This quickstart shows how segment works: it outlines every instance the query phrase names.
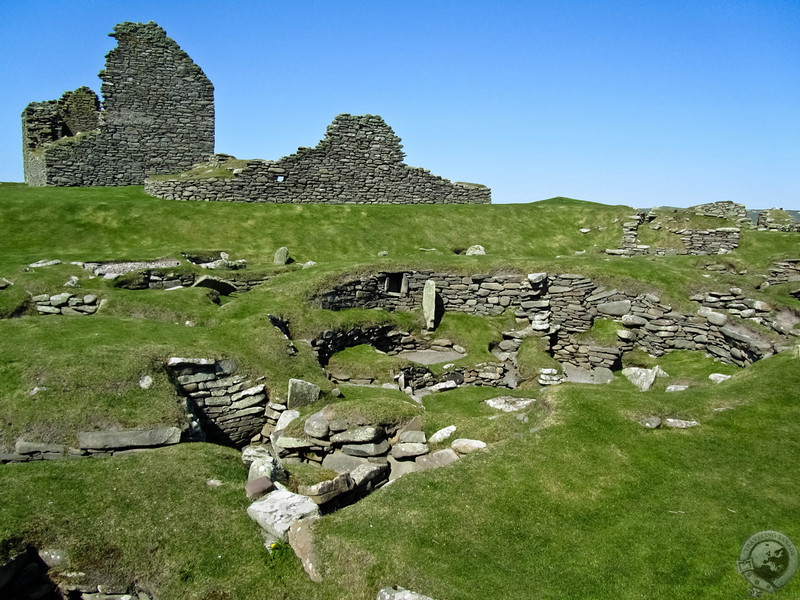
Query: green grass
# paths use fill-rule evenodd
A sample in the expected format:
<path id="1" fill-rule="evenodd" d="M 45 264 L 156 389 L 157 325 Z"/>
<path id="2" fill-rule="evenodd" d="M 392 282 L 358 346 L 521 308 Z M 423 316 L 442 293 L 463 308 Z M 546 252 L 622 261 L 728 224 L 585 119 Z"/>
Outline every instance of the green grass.
<path id="1" fill-rule="evenodd" d="M 247 473 L 236 450 L 205 444 L 188 444 L 124 457 L 3 466 L 3 482 L 14 481 L 14 485 L 0 485 L 0 539 L 16 537 L 41 547 L 66 549 L 68 561 L 62 571 L 79 570 L 86 573 L 85 582 L 127 587 L 132 582 L 161 598 L 259 598 L 264 582 L 269 582 L 269 597 L 286 599 L 299 597 L 340 598 L 344 590 L 322 591 L 309 581 L 290 549 L 270 557 L 255 526 L 245 513 L 249 503 L 243 491 Z M 215 488 L 206 483 L 210 478 L 222 482 Z"/>
<path id="2" fill-rule="evenodd" d="M 198 443 L 124 457 L 0 467 L 0 540 L 16 538 L 69 551 L 70 568 L 113 583 L 137 582 L 161 599 L 221 600 L 374 598 L 379 587 L 398 584 L 436 598 L 745 598 L 747 586 L 734 565 L 741 545 L 754 531 L 771 528 L 800 540 L 795 465 L 800 461 L 797 359 L 786 353 L 740 370 L 695 353 L 677 352 L 655 359 L 639 351 L 624 355 L 624 366 L 661 366 L 671 375 L 643 394 L 619 374 L 610 386 L 566 385 L 538 390 L 538 368 L 555 365 L 538 338 L 526 338 L 518 356 L 520 372 L 530 387 L 510 394 L 537 399 L 522 415 L 497 413 L 483 402 L 508 391 L 470 387 L 426 396 L 421 407 L 397 390 L 341 385 L 344 398 L 335 398 L 307 342 L 327 330 L 381 324 L 416 332 L 423 326 L 421 314 L 369 310 L 323 311 L 308 302 L 317 292 L 374 271 L 425 268 L 460 273 L 581 273 L 601 285 L 631 293 L 654 293 L 677 310 L 696 311 L 689 294 L 740 287 L 751 297 L 800 310 L 800 302 L 788 296 L 790 284 L 756 291 L 773 261 L 797 256 L 797 234 L 743 230 L 741 247 L 730 256 L 611 259 L 600 252 L 619 245 L 622 223 L 634 210 L 559 198 L 527 205 L 447 206 L 271 205 L 172 202 L 146 197 L 141 187 L 80 189 L 38 188 L 0 183 L 0 274 L 16 284 L 0 292 L 0 317 L 20 313 L 30 295 L 59 293 L 71 275 L 80 277 L 80 294 L 93 293 L 107 302 L 95 316 L 0 318 L 0 448 L 9 451 L 17 438 L 75 444 L 75 434 L 86 429 L 180 423 L 174 391 L 161 366 L 170 355 L 236 359 L 241 374 L 265 380 L 271 400 L 285 399 L 288 378 L 299 377 L 321 385 L 324 397 L 290 426 L 299 432 L 306 416 L 329 404 L 338 416 L 393 427 L 418 415 L 427 434 L 454 423 L 457 437 L 481 438 L 492 446 L 443 469 L 408 475 L 347 509 L 323 517 L 317 527 L 325 583 L 311 584 L 290 549 L 280 544 L 270 556 L 246 513 L 245 470 L 236 451 Z M 201 289 L 132 291 L 91 275 L 68 261 L 143 260 L 213 250 L 248 260 L 248 270 L 222 276 L 275 275 L 269 282 L 215 305 Z M 496 360 L 488 349 L 516 324 L 512 313 L 486 319 L 447 313 L 436 333 L 468 349 L 460 366 Z M 392 374 L 395 359 L 356 347 L 334 358 L 356 373 Z M 696 419 L 702 426 L 689 430 L 646 430 L 635 422 L 643 414 Z M 587 335 L 597 342 L 615 340 L 618 323 L 600 319 Z M 297 354 L 269 320 L 268 313 L 288 319 Z M 711 263 L 729 264 L 746 275 L 711 274 L 698 267 Z M 272 254 L 286 244 L 297 264 L 273 267 Z M 479 242 L 488 255 L 468 258 L 452 251 Z M 59 258 L 63 265 L 31 270 L 26 265 L 43 258 Z M 707 380 L 711 371 L 735 375 L 720 385 Z M 137 386 L 143 373 L 156 380 L 150 391 Z M 664 393 L 671 383 L 688 383 L 686 392 Z M 797 578 L 780 594 L 800 596 Z M 308 259 L 320 264 L 306 270 L 298 265 Z M 221 487 L 207 487 L 206 479 L 220 479 Z M 309 482 L 321 473 L 297 473 Z M 33 387 L 48 388 L 30 397 Z"/>
<path id="3" fill-rule="evenodd" d="M 298 492 L 300 486 L 311 486 L 321 482 L 333 479 L 337 474 L 336 472 L 311 463 L 292 463 L 285 466 L 288 476 L 288 482 L 287 487 L 294 492 Z"/>
<path id="4" fill-rule="evenodd" d="M 628 413 L 655 411 L 664 394 L 642 394 L 617 381 L 600 394 L 595 386 L 563 386 L 549 394 L 557 409 L 552 425 L 533 434 L 513 437 L 485 452 L 472 455 L 445 470 L 409 475 L 349 510 L 334 514 L 320 524 L 331 575 L 368 589 L 393 582 L 439 598 L 530 598 L 532 581 L 538 598 L 610 598 L 744 598 L 748 586 L 735 570 L 740 545 L 755 532 L 772 527 L 796 538 L 799 534 L 794 465 L 800 454 L 797 398 L 791 388 L 771 389 L 759 384 L 763 377 L 784 377 L 790 369 L 792 387 L 800 383 L 793 359 L 781 355 L 753 366 L 750 375 L 691 394 L 692 408 L 682 413 L 703 423 L 693 430 L 647 430 L 629 418 Z M 710 408 L 722 400 L 739 402 L 735 410 L 716 413 Z M 781 593 L 796 596 L 800 583 L 794 580 Z M 368 569 L 350 570 L 357 563 L 370 565 Z"/>
<path id="5" fill-rule="evenodd" d="M 530 387 L 534 388 L 538 387 L 538 377 L 542 368 L 554 368 L 560 371 L 561 365 L 546 351 L 547 341 L 545 338 L 533 337 L 528 337 L 523 340 L 517 355 L 519 375 L 521 379 L 525 380 L 523 387 Z"/>
<path id="6" fill-rule="evenodd" d="M 338 376 L 347 376 L 354 379 L 374 379 L 378 383 L 391 383 L 395 376 L 399 374 L 402 368 L 411 364 L 410 362 L 401 358 L 380 353 L 373 347 L 369 345 L 359 345 L 334 354 L 326 367 L 329 373 Z"/>
<path id="7" fill-rule="evenodd" d="M 621 329 L 626 329 L 623 325 L 611 319 L 597 318 L 593 322 L 592 327 L 588 330 L 575 334 L 574 337 L 577 341 L 588 344 L 602 346 L 616 346 L 618 340 L 617 331 Z"/>

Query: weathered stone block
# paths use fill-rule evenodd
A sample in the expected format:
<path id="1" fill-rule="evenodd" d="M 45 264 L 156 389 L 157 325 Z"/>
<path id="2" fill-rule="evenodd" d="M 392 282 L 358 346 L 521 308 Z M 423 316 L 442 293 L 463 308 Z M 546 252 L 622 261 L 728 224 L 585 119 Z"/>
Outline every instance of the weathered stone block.
<path id="1" fill-rule="evenodd" d="M 277 490 L 268 494 L 248 507 L 247 512 L 251 519 L 255 521 L 269 534 L 281 541 L 287 541 L 289 528 L 296 521 L 304 517 L 315 516 L 320 514 L 316 503 L 310 498 L 284 490 Z"/>
<path id="2" fill-rule="evenodd" d="M 288 384 L 287 407 L 291 409 L 314 403 L 319 399 L 320 389 L 317 385 L 303 380 L 295 379 L 290 379 Z"/>
<path id="3" fill-rule="evenodd" d="M 155 447 L 176 444 L 180 441 L 181 431 L 178 427 L 161 427 L 156 429 L 142 430 L 104 431 L 82 432 L 78 433 L 78 439 L 79 447 L 83 449 L 101 450 L 123 448 Z"/>

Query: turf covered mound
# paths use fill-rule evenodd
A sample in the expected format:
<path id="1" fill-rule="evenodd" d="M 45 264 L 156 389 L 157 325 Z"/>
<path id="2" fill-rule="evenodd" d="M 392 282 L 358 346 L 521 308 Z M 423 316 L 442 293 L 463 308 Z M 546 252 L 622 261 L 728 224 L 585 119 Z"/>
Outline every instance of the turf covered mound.
<path id="1" fill-rule="evenodd" d="M 208 443 L 188 443 L 122 456 L 0 465 L 0 536 L 4 558 L 28 546 L 59 551 L 66 557 L 49 570 L 54 581 L 142 591 L 160 599 L 375 598 L 379 589 L 396 584 L 434 598 L 690 598 L 729 598 L 747 594 L 747 583 L 736 571 L 739 550 L 749 535 L 768 528 L 800 540 L 795 464 L 800 460 L 796 324 L 800 306 L 789 271 L 797 252 L 797 233 L 742 229 L 739 249 L 721 256 L 609 257 L 603 250 L 618 246 L 631 209 L 565 199 L 510 206 L 333 206 L 179 203 L 147 197 L 140 188 L 62 189 L 0 184 L 0 284 L 0 387 L 0 457 L 14 453 L 18 441 L 76 447 L 81 432 L 189 425 L 182 388 L 166 366 L 169 357 L 196 357 L 236 366 L 234 375 L 263 386 L 272 405 L 285 403 L 289 379 L 303 379 L 322 388 L 318 402 L 302 407 L 293 434 L 301 435 L 304 419 L 330 404 L 348 418 L 392 425 L 415 418 L 426 435 L 455 424 L 458 437 L 483 440 L 490 445 L 443 468 L 408 474 L 348 508 L 324 515 L 313 527 L 322 583 L 312 583 L 291 548 L 281 543 L 266 549 L 256 524 L 247 517 L 246 470 L 236 449 Z M 766 304 L 783 330 L 747 321 L 747 305 L 724 315 L 755 330 L 781 351 L 742 370 L 699 352 L 677 351 L 656 358 L 624 347 L 610 385 L 540 385 L 541 369 L 561 369 L 542 337 L 527 337 L 517 346 L 509 333 L 523 327 L 512 310 L 486 317 L 448 311 L 427 339 L 422 310 L 323 309 L 311 301 L 327 291 L 379 272 L 400 273 L 412 270 L 463 274 L 577 273 L 608 288 L 653 295 L 680 312 L 697 313 L 700 298 L 719 291 Z M 331 333 L 381 326 L 436 347 L 461 348 L 451 363 L 426 365 L 433 378 L 497 361 L 502 352 L 513 353 L 519 382 L 514 390 L 465 386 L 424 396 L 418 404 L 396 387 L 396 376 L 411 364 L 402 354 L 383 354 L 364 342 L 333 354 L 327 367 L 339 384 L 327 379 L 310 342 Z M 94 314 L 43 314 L 34 298 L 64 294 L 97 297 Z M 622 324 L 608 317 L 578 335 L 576 345 L 605 348 L 618 342 Z M 670 374 L 642 393 L 617 371 L 622 367 L 657 367 Z M 77 264 L 160 260 L 171 261 L 110 278 Z M 534 401 L 514 413 L 493 408 L 486 400 L 506 395 Z M 226 292 L 189 285 L 208 274 L 234 283 Z M 697 421 L 690 429 L 643 427 L 654 418 Z M 209 270 L 201 265 L 218 260 L 221 250 L 247 268 Z M 275 266 L 274 254 L 286 246 L 294 262 Z M 305 486 L 320 474 L 296 469 L 294 478 Z M 487 255 L 467 256 L 462 250 L 478 243 Z M 708 379 L 714 373 L 733 376 L 720 384 Z M 800 590 L 794 580 L 781 593 Z"/>

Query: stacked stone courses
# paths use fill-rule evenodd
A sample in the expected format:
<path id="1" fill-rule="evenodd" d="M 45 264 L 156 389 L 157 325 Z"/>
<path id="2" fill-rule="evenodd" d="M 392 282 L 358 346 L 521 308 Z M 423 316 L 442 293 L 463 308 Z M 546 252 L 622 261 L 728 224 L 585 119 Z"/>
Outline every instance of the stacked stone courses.
<path id="1" fill-rule="evenodd" d="M 721 218 L 736 222 L 745 226 L 749 226 L 750 222 L 744 205 L 728 201 L 720 201 L 716 202 L 692 206 L 688 210 L 693 213 L 699 215 Z"/>
<path id="2" fill-rule="evenodd" d="M 167 368 L 179 392 L 188 401 L 188 411 L 199 419 L 199 424 L 208 441 L 238 447 L 246 445 L 254 435 L 258 434 L 265 422 L 265 411 L 268 400 L 265 385 L 251 380 L 245 376 L 235 374 L 237 368 L 234 361 L 199 358 L 184 358 L 172 357 L 167 363 Z"/>
<path id="3" fill-rule="evenodd" d="M 203 72 L 179 46 L 157 24 L 125 22 L 115 26 L 112 35 L 119 43 L 106 57 L 106 68 L 101 72 L 103 101 L 101 110 L 96 94 L 85 87 L 64 94 L 60 100 L 29 104 L 22 113 L 23 137 L 23 158 L 26 184 L 37 186 L 108 186 L 142 184 L 147 175 L 180 171 L 210 158 L 214 149 L 214 119 L 213 86 Z"/>
<path id="4" fill-rule="evenodd" d="M 259 160 L 237 161 L 232 157 L 221 155 L 207 165 L 209 171 L 223 176 L 208 176 L 203 174 L 202 165 L 197 165 L 198 175 L 187 173 L 168 178 L 159 177 L 146 179 L 145 193 L 165 199 L 183 200 L 292 203 L 430 204 L 446 203 L 467 204 L 482 204 L 491 202 L 491 189 L 479 184 L 455 183 L 432 174 L 424 169 L 405 165 L 400 139 L 380 116 L 339 114 L 327 129 L 326 137 L 314 148 L 299 148 L 297 153 L 275 161 Z"/>
<path id="5" fill-rule="evenodd" d="M 403 273 L 379 273 L 341 284 L 317 296 L 315 301 L 323 308 L 333 310 L 352 308 L 381 308 L 387 310 L 413 310 L 421 307 L 423 282 L 433 279 L 444 310 L 480 315 L 500 314 L 508 307 L 513 308 L 516 318 L 529 321 L 533 333 L 550 338 L 550 352 L 558 361 L 580 367 L 617 366 L 622 352 L 638 346 L 657 357 L 674 350 L 704 350 L 725 362 L 743 367 L 774 352 L 770 344 L 727 316 L 709 308 L 715 298 L 721 298 L 721 304 L 737 317 L 746 316 L 777 331 L 770 318 L 771 311 L 765 303 L 740 298 L 738 294 L 716 295 L 712 293 L 702 296 L 703 305 L 694 315 L 673 310 L 653 294 L 632 295 L 618 290 L 608 290 L 577 274 L 488 275 L 480 274 L 466 276 L 428 271 L 408 271 Z M 616 320 L 622 324 L 615 347 L 602 347 L 574 340 L 573 334 L 588 331 L 598 317 Z M 402 279 L 402 292 L 386 291 L 397 288 L 396 282 Z M 733 304 L 726 304 L 729 295 Z"/>

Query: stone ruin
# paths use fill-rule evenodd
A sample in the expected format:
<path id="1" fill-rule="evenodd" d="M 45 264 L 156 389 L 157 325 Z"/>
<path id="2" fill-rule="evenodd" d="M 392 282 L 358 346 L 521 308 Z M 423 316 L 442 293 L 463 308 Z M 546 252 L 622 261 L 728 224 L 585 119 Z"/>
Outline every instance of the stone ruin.
<path id="1" fill-rule="evenodd" d="M 142 184 L 147 175 L 180 171 L 209 158 L 214 152 L 214 118 L 213 85 L 200 68 L 155 22 L 141 23 L 124 22 L 115 26 L 111 35 L 119 44 L 106 55 L 106 67 L 101 73 L 103 102 L 88 86 L 66 93 L 58 100 L 30 103 L 22 113 L 23 158 L 26 184 L 34 186 L 106 186 Z"/>
<path id="2" fill-rule="evenodd" d="M 385 203 L 490 203 L 490 189 L 480 184 L 453 183 L 421 168 L 405 166 L 399 138 L 379 116 L 340 114 L 328 128 L 325 138 L 314 148 L 299 148 L 297 153 L 277 161 L 257 160 L 239 161 L 228 155 L 214 155 L 214 116 L 213 85 L 191 58 L 154 22 L 117 24 L 112 35 L 119 43 L 106 57 L 106 67 L 101 73 L 103 102 L 88 86 L 67 92 L 58 100 L 30 103 L 22 113 L 23 156 L 25 180 L 31 186 L 87 186 L 146 185 L 147 193 L 166 199 L 266 202 Z M 178 173 L 175 177 L 146 178 Z"/>
<path id="3" fill-rule="evenodd" d="M 301 147 L 295 154 L 273 161 L 259 159 L 242 161 L 227 155 L 217 155 L 208 164 L 198 166 L 190 172 L 170 177 L 152 177 L 145 180 L 145 191 L 150 195 L 175 200 L 229 201 L 291 203 L 435 204 L 443 203 L 478 204 L 491 203 L 491 190 L 483 185 L 449 181 L 424 169 L 405 165 L 400 138 L 380 116 L 339 114 L 327 129 L 325 137 L 315 148 Z"/>

